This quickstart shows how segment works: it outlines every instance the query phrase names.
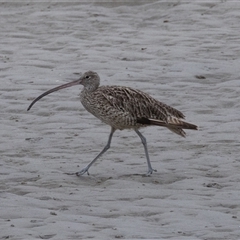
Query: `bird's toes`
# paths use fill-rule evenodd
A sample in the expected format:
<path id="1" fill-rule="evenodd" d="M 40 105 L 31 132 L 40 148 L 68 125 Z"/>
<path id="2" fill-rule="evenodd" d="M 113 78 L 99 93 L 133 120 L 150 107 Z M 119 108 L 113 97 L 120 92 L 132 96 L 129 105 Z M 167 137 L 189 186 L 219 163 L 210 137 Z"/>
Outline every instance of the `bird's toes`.
<path id="1" fill-rule="evenodd" d="M 157 170 L 155 169 L 150 168 L 152 169 L 148 169 L 148 173 L 147 171 L 146 176 L 150 176 L 153 172 L 157 172 Z"/>
<path id="2" fill-rule="evenodd" d="M 80 176 L 86 173 L 86 171 L 89 176 L 88 168 L 85 168 L 80 171 L 75 173 L 77 176 Z"/>

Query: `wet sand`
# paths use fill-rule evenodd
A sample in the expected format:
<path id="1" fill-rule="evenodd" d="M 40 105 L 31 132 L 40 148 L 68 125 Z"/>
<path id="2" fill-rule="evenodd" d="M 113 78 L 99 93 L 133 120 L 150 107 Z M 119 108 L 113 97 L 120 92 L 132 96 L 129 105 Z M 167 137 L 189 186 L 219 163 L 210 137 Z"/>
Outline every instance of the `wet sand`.
<path id="1" fill-rule="evenodd" d="M 239 141 L 240 119 L 240 84 L 239 75 L 240 33 L 239 28 L 240 4 L 232 1 L 200 2 L 186 2 L 170 3 L 158 1 L 132 2 L 130 3 L 48 3 L 28 4 L 0 3 L 1 30 L 0 35 L 1 118 L 0 219 L 0 239 L 161 239 L 202 239 L 211 240 L 240 239 L 240 183 Z M 132 131 L 117 131 L 114 135 L 111 148 L 90 170 L 90 174 L 79 177 L 65 174 L 78 171 L 86 166 L 106 144 L 110 128 L 88 113 L 81 104 L 78 97 L 81 87 L 75 87 L 52 94 L 41 100 L 27 113 L 27 107 L 36 96 L 49 89 L 77 78 L 88 69 L 99 73 L 103 85 L 125 85 L 145 91 L 155 98 L 184 112 L 188 121 L 199 125 L 199 131 L 187 131 L 187 139 L 182 138 L 165 129 L 158 127 L 151 127 L 140 130 L 147 139 L 152 166 L 158 171 L 150 177 L 145 177 L 147 166 L 143 148 L 139 137 Z"/>

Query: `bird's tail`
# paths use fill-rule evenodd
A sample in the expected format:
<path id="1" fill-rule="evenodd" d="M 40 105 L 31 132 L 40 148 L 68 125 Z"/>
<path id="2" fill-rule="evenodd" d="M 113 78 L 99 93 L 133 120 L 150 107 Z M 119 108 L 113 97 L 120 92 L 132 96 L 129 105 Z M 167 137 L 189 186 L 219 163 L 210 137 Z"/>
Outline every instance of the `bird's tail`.
<path id="1" fill-rule="evenodd" d="M 154 125 L 166 127 L 173 132 L 183 137 L 187 136 L 186 135 L 185 131 L 182 129 L 186 129 L 197 130 L 198 128 L 197 126 L 191 123 L 189 123 L 181 119 L 175 117 L 169 116 L 166 122 L 161 120 L 155 119 L 142 118 L 137 122 L 144 124 L 150 125 Z"/>

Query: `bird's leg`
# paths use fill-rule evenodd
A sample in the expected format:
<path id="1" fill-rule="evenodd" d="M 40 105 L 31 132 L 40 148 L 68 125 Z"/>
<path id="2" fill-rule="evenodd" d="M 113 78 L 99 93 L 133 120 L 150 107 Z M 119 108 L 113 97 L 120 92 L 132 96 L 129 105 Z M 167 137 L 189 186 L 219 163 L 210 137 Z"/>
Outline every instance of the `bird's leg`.
<path id="1" fill-rule="evenodd" d="M 147 143 L 146 138 L 137 130 L 139 129 L 135 129 L 136 134 L 137 133 L 141 140 L 144 147 L 146 157 L 148 166 L 148 169 L 147 176 L 150 176 L 153 172 L 154 170 L 155 172 L 158 171 L 152 168 L 149 156 L 147 147 Z"/>
<path id="2" fill-rule="evenodd" d="M 82 175 L 87 172 L 88 176 L 89 174 L 89 172 L 88 171 L 92 164 L 96 162 L 97 159 L 107 151 L 110 147 L 111 142 L 113 134 L 114 134 L 115 130 L 114 128 L 111 128 L 111 130 L 108 140 L 107 144 L 99 154 L 84 168 L 81 171 L 77 172 L 76 173 L 77 177 L 78 176 Z"/>

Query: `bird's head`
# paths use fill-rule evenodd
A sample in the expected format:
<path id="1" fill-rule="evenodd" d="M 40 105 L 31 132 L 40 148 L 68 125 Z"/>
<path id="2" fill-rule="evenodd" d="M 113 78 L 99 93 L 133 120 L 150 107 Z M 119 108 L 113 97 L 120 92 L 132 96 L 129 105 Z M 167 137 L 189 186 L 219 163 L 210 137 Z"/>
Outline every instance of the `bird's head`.
<path id="1" fill-rule="evenodd" d="M 89 72 L 86 72 L 81 76 L 79 80 L 79 84 L 83 85 L 86 90 L 88 91 L 92 91 L 96 90 L 99 86 L 100 82 L 100 78 L 98 74 L 97 73 L 92 71 L 87 71 Z"/>
<path id="2" fill-rule="evenodd" d="M 45 96 L 53 92 L 66 88 L 76 85 L 83 85 L 85 90 L 89 92 L 95 91 L 99 86 L 100 82 L 100 79 L 97 73 L 92 71 L 87 71 L 89 72 L 85 72 L 79 79 L 62 85 L 49 90 L 45 92 L 39 96 L 35 99 L 33 101 L 30 105 L 27 110 L 29 111 L 34 104 L 39 100 Z"/>

